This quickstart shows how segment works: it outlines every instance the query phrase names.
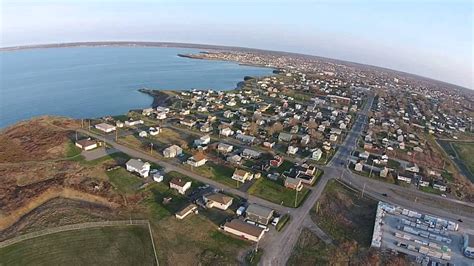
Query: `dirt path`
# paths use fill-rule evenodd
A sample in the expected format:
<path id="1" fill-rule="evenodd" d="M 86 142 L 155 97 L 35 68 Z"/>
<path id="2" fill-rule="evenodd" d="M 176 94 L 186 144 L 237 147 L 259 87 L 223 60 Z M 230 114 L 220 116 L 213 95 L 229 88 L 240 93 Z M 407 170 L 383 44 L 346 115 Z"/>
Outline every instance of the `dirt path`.
<path id="1" fill-rule="evenodd" d="M 84 192 L 69 188 L 51 188 L 34 198 L 25 205 L 17 209 L 6 216 L 0 219 L 0 231 L 4 230 L 11 226 L 21 219 L 25 215 L 29 213 L 33 210 L 50 200 L 58 197 L 82 201 L 106 206 L 111 208 L 115 208 L 119 206 L 118 204 L 111 202 L 107 199 L 99 196 Z"/>

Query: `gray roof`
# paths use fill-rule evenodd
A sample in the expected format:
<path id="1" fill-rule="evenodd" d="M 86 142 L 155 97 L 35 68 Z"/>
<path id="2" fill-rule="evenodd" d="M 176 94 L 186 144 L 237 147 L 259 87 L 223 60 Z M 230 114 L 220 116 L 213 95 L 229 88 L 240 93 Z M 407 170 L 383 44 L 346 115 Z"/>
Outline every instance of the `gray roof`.
<path id="1" fill-rule="evenodd" d="M 247 209 L 246 212 L 260 217 L 266 218 L 270 218 L 273 214 L 273 210 L 269 208 L 259 205 L 255 204 L 251 204 Z"/>
<path id="2" fill-rule="evenodd" d="M 140 161 L 142 160 L 135 159 L 131 159 L 126 163 L 129 167 L 130 166 L 136 169 L 142 169 L 146 163 L 147 162 Z"/>

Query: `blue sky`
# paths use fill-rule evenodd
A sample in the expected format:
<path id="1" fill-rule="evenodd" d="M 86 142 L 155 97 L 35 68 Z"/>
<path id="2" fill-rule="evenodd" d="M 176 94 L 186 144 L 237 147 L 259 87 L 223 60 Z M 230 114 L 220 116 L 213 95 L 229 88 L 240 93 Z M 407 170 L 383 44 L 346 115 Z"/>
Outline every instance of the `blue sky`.
<path id="1" fill-rule="evenodd" d="M 1 46 L 78 41 L 120 40 L 169 41 L 228 45 L 297 52 L 341 59 L 391 68 L 438 79 L 474 89 L 473 67 L 474 63 L 473 22 L 473 0 L 435 1 L 426 0 L 400 1 L 363 1 L 359 0 L 311 1 L 283 1 L 217 0 L 189 1 L 140 0 L 136 1 L 96 0 L 0 0 L 2 4 L 1 37 Z"/>

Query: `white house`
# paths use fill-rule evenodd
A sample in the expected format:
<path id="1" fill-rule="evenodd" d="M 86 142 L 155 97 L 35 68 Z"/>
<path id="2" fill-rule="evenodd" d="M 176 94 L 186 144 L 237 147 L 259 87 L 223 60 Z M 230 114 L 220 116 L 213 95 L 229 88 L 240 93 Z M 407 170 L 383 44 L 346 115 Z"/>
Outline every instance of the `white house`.
<path id="1" fill-rule="evenodd" d="M 131 172 L 135 172 L 139 174 L 139 175 L 143 177 L 147 177 L 149 176 L 150 166 L 151 166 L 148 162 L 144 162 L 139 159 L 131 159 L 126 163 L 126 167 L 127 171 Z"/>
<path id="2" fill-rule="evenodd" d="M 149 134 L 153 136 L 158 135 L 162 131 L 160 127 L 150 127 L 149 130 Z"/>
<path id="3" fill-rule="evenodd" d="M 227 137 L 233 135 L 234 133 L 230 128 L 226 127 L 221 129 L 220 130 L 219 134 Z"/>
<path id="4" fill-rule="evenodd" d="M 233 146 L 229 144 L 223 143 L 219 143 L 217 148 L 219 152 L 228 153 L 232 151 L 233 150 Z"/>
<path id="5" fill-rule="evenodd" d="M 108 124 L 106 123 L 102 123 L 95 125 L 95 128 L 106 133 L 108 133 L 112 132 L 116 130 L 116 127 Z"/>
<path id="6" fill-rule="evenodd" d="M 232 177 L 232 179 L 236 180 L 243 183 L 248 180 L 251 180 L 253 177 L 254 176 L 250 173 L 246 171 L 240 169 L 236 169 L 233 174 Z"/>
<path id="7" fill-rule="evenodd" d="M 201 153 L 198 153 L 188 159 L 186 163 L 194 167 L 198 167 L 203 165 L 207 162 L 207 158 Z"/>
<path id="8" fill-rule="evenodd" d="M 176 145 L 173 145 L 163 150 L 163 156 L 166 158 L 173 158 L 181 154 L 182 154 L 182 148 Z"/>
<path id="9" fill-rule="evenodd" d="M 197 146 L 201 146 L 209 144 L 211 139 L 210 140 L 210 135 L 205 135 L 203 136 L 202 136 L 198 139 L 194 140 L 194 145 Z"/>
<path id="10" fill-rule="evenodd" d="M 139 132 L 139 137 L 140 137 L 144 138 L 148 136 L 147 132 L 146 131 L 143 131 Z"/>
<path id="11" fill-rule="evenodd" d="M 171 189 L 176 189 L 178 192 L 179 193 L 184 195 L 186 192 L 191 186 L 192 182 L 183 180 L 182 178 L 175 177 L 171 179 L 169 184 Z"/>
<path id="12" fill-rule="evenodd" d="M 136 121 L 131 120 L 129 121 L 125 121 L 125 126 L 129 127 L 131 126 L 140 125 L 138 124 L 142 124 L 145 122 L 142 120 L 134 120 Z"/>
<path id="13" fill-rule="evenodd" d="M 294 146 L 292 146 L 290 145 L 287 150 L 287 154 L 294 155 L 297 153 L 298 149 L 298 147 Z"/>
<path id="14" fill-rule="evenodd" d="M 206 207 L 208 208 L 212 208 L 214 207 L 223 210 L 227 210 L 233 202 L 233 198 L 229 196 L 219 193 L 214 193 L 216 194 L 211 194 L 203 197 L 206 203 Z"/>
<path id="15" fill-rule="evenodd" d="M 354 170 L 357 171 L 361 172 L 363 169 L 363 164 L 359 162 L 355 164 L 355 166 Z"/>
<path id="16" fill-rule="evenodd" d="M 250 159 L 256 159 L 260 157 L 261 155 L 261 153 L 257 151 L 249 149 L 244 149 L 241 154 L 242 157 Z"/>
<path id="17" fill-rule="evenodd" d="M 75 142 L 75 146 L 79 147 L 81 149 L 86 151 L 91 150 L 97 147 L 97 142 L 90 139 L 84 139 Z"/>
<path id="18" fill-rule="evenodd" d="M 312 155 L 312 159 L 318 161 L 321 159 L 322 153 L 321 149 L 315 149 L 317 150 L 313 151 Z"/>

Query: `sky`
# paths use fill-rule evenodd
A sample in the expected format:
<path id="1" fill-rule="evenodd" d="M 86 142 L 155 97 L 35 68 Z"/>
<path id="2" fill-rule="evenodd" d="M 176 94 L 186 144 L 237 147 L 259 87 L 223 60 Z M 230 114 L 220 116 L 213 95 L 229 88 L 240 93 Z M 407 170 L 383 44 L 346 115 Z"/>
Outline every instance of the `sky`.
<path id="1" fill-rule="evenodd" d="M 163 41 L 237 46 L 302 53 L 380 66 L 424 76 L 474 89 L 474 43 L 473 0 L 404 0 L 332 0 L 311 1 L 305 0 L 202 0 L 198 1 L 158 0 L 1 0 L 1 30 L 0 47 L 34 44 L 86 41 Z"/>

